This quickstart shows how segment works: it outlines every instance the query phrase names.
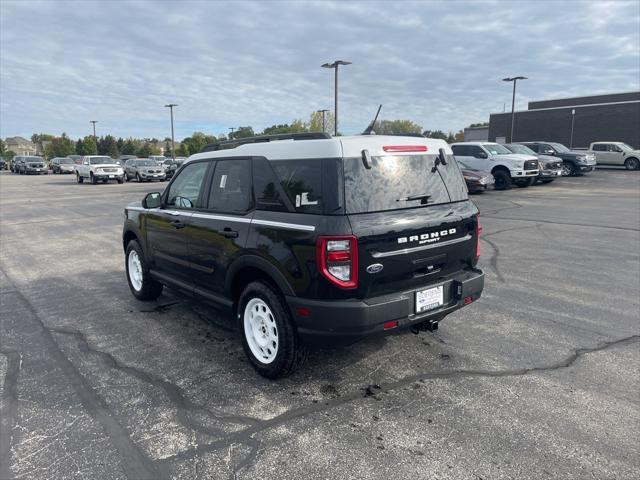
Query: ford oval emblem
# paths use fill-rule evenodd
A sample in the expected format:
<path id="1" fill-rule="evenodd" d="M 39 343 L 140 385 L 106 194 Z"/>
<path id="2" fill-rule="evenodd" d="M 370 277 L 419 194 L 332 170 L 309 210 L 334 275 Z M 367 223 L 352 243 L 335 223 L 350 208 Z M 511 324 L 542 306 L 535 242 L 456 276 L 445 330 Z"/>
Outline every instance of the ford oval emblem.
<path id="1" fill-rule="evenodd" d="M 378 273 L 384 269 L 383 265 L 379 263 L 375 263 L 377 264 L 372 264 L 367 267 L 366 270 L 368 273 L 373 274 L 374 274 Z"/>

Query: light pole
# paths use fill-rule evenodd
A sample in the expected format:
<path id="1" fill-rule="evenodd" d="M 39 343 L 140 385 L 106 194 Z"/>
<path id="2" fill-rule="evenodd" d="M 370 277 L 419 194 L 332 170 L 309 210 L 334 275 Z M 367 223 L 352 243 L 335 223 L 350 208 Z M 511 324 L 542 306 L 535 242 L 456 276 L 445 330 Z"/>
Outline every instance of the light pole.
<path id="1" fill-rule="evenodd" d="M 572 115 L 571 127 L 570 144 L 570 149 L 573 148 L 574 127 L 575 113 L 575 109 L 572 109 L 571 113 Z"/>
<path id="2" fill-rule="evenodd" d="M 330 68 L 335 70 L 334 95 L 334 136 L 337 136 L 338 132 L 338 69 L 339 65 L 348 65 L 352 64 L 352 62 L 340 60 L 337 60 L 332 63 L 326 63 L 320 66 L 323 68 Z"/>
<path id="3" fill-rule="evenodd" d="M 170 108 L 171 126 L 171 132 L 172 152 L 172 159 L 175 163 L 175 152 L 174 131 L 173 109 L 173 108 L 179 106 L 176 104 L 169 104 L 165 105 L 166 108 Z"/>
<path id="4" fill-rule="evenodd" d="M 233 127 L 229 127 L 230 133 L 229 138 L 230 140 L 233 139 L 232 136 L 234 132 L 234 130 L 237 128 Z"/>
<path id="5" fill-rule="evenodd" d="M 511 117 L 511 122 L 510 139 L 509 143 L 513 143 L 514 119 L 515 96 L 516 92 L 516 84 L 518 80 L 524 80 L 528 77 L 520 76 L 516 77 L 508 78 L 503 78 L 502 81 L 509 82 L 513 82 L 512 110 Z"/>
<path id="6" fill-rule="evenodd" d="M 317 113 L 321 113 L 322 115 L 322 130 L 323 134 L 326 130 L 325 125 L 325 113 L 329 111 L 328 109 L 323 109 L 321 110 L 317 110 L 316 114 Z"/>
<path id="7" fill-rule="evenodd" d="M 96 146 L 96 153 L 97 151 L 97 141 L 96 132 L 96 128 L 95 123 L 96 125 L 97 121 L 93 120 L 89 122 L 93 124 L 93 132 L 94 142 Z"/>

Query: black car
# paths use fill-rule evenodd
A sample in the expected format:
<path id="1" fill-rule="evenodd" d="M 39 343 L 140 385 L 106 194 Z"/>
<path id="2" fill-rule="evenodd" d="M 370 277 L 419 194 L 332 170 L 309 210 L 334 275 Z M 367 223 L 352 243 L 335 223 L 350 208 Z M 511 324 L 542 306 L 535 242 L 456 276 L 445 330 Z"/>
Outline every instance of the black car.
<path id="1" fill-rule="evenodd" d="M 495 182 L 494 176 L 489 172 L 472 168 L 461 161 L 457 159 L 458 165 L 459 165 L 468 189 L 469 193 L 481 193 L 495 186 Z"/>
<path id="2" fill-rule="evenodd" d="M 43 174 L 45 175 L 48 174 L 48 167 L 45 162 L 43 158 L 39 156 L 24 156 L 20 157 L 16 164 L 15 168 L 17 173 L 24 174 L 34 174 L 38 175 Z"/>
<path id="3" fill-rule="evenodd" d="M 180 289 L 228 309 L 238 323 L 245 351 L 253 367 L 264 377 L 275 378 L 291 372 L 300 360 L 305 342 L 335 345 L 349 343 L 370 335 L 381 335 L 404 329 L 436 329 L 442 318 L 480 298 L 484 284 L 484 273 L 478 268 L 480 227 L 477 207 L 469 200 L 464 180 L 449 146 L 444 141 L 424 138 L 373 135 L 335 138 L 322 133 L 257 137 L 209 145 L 180 168 L 163 193 L 150 193 L 140 202 L 126 207 L 123 234 L 127 280 L 135 298 L 151 301 L 161 295 L 164 285 Z"/>
<path id="4" fill-rule="evenodd" d="M 0 157 L 0 170 L 5 170 L 7 168 L 7 164 L 4 158 L 2 157 Z"/>
<path id="5" fill-rule="evenodd" d="M 554 142 L 516 142 L 527 147 L 536 153 L 542 155 L 553 156 L 562 160 L 562 175 L 567 176 L 572 176 L 583 175 L 584 173 L 593 171 L 596 167 L 595 155 L 582 151 L 572 151 L 562 144 Z"/>
<path id="6" fill-rule="evenodd" d="M 172 178 L 175 173 L 179 167 L 183 164 L 186 158 L 182 157 L 176 157 L 175 161 L 171 158 L 166 159 L 163 164 L 165 170 L 167 180 L 168 179 Z"/>

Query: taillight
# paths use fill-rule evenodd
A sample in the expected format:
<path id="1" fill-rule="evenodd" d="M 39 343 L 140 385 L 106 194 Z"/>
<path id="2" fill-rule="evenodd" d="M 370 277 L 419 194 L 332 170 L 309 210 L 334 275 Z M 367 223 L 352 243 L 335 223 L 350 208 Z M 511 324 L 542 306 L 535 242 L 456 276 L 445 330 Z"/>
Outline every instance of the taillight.
<path id="1" fill-rule="evenodd" d="M 318 270 L 328 281 L 337 286 L 344 289 L 352 289 L 357 288 L 358 282 L 358 245 L 356 236 L 320 236 L 317 241 L 317 264 Z"/>
<path id="2" fill-rule="evenodd" d="M 428 147 L 424 145 L 392 145 L 390 146 L 383 146 L 383 150 L 386 152 L 403 152 L 401 153 L 410 152 L 424 152 L 428 151 Z"/>
<path id="3" fill-rule="evenodd" d="M 475 251 L 476 261 L 480 258 L 481 251 L 480 248 L 480 235 L 482 232 L 482 227 L 480 223 L 479 216 L 479 214 L 476 219 L 476 253 Z"/>

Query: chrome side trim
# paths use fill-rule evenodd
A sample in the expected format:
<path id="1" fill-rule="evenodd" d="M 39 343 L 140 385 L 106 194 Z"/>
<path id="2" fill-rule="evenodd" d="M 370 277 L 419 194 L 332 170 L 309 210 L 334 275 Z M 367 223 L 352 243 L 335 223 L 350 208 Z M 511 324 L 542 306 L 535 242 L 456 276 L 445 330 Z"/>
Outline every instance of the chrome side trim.
<path id="1" fill-rule="evenodd" d="M 201 218 L 226 221 L 241 223 L 251 223 L 251 218 L 236 217 L 220 215 L 203 213 L 198 212 L 194 212 L 192 216 L 195 218 Z"/>
<path id="2" fill-rule="evenodd" d="M 403 249 L 386 252 L 377 252 L 375 251 L 371 253 L 372 257 L 377 258 L 383 258 L 391 256 L 407 254 L 421 251 L 459 243 L 470 240 L 472 236 L 468 234 L 463 237 L 442 242 Z"/>
<path id="3" fill-rule="evenodd" d="M 311 232 L 315 231 L 315 226 L 311 225 L 295 224 L 282 222 L 263 220 L 257 219 L 253 219 L 251 223 L 254 224 L 266 226 L 276 227 L 294 230 L 307 231 Z"/>

